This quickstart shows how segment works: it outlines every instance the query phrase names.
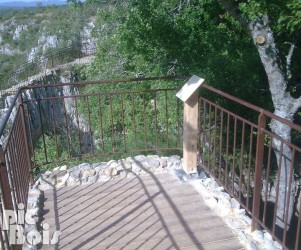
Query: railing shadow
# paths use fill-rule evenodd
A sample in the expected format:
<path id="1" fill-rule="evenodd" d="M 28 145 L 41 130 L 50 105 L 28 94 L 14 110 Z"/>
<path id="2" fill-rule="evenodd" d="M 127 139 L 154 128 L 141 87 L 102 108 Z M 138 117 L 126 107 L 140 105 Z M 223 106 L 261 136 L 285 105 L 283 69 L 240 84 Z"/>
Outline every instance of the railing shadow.
<path id="1" fill-rule="evenodd" d="M 65 205 L 72 206 L 60 214 L 61 218 L 55 218 L 56 228 L 63 230 L 62 235 L 56 249 L 100 249 L 98 245 L 105 244 L 106 248 L 124 245 L 119 249 L 123 249 L 134 243 L 133 249 L 144 249 L 150 240 L 153 245 L 152 249 L 159 247 L 162 242 L 168 240 L 169 248 L 181 250 L 175 235 L 170 231 L 163 215 L 155 201 L 160 194 L 166 203 L 166 209 L 170 210 L 170 214 L 174 214 L 179 225 L 188 236 L 190 241 L 200 249 L 204 248 L 189 226 L 178 208 L 156 175 L 147 169 L 138 161 L 134 159 L 134 163 L 138 165 L 141 169 L 151 177 L 152 185 L 156 190 L 152 192 L 148 189 L 146 181 L 138 175 L 132 172 L 135 177 L 121 180 L 114 182 L 115 186 L 110 185 L 110 181 L 103 183 L 95 188 L 91 185 L 87 186 L 78 193 L 79 197 L 83 197 L 80 202 L 83 206 L 79 207 L 79 199 L 75 199 Z M 59 216 L 58 210 L 65 206 L 60 207 L 60 201 L 54 201 L 54 213 L 55 217 Z M 141 241 L 141 236 L 152 228 L 147 241 Z M 101 194 L 96 194 L 95 197 L 84 197 L 86 195 L 95 192 L 102 187 Z M 59 194 L 53 191 L 54 199 L 62 198 L 65 193 Z M 129 224 L 132 220 L 138 218 L 142 222 L 135 224 Z M 118 205 L 122 202 L 128 203 L 127 207 Z M 81 219 L 84 225 L 76 225 Z M 160 222 L 160 227 L 153 226 Z M 107 220 L 103 220 L 103 216 L 107 216 Z M 74 212 L 75 207 L 78 206 L 78 210 Z M 83 241 L 76 243 L 82 237 Z M 115 192 L 123 188 L 122 192 Z M 114 234 L 118 234 L 118 237 L 113 237 Z M 74 214 L 68 215 L 73 210 Z M 163 231 L 163 236 L 158 236 Z M 133 235 L 137 231 L 141 233 Z M 157 236 L 156 239 L 152 238 Z"/>

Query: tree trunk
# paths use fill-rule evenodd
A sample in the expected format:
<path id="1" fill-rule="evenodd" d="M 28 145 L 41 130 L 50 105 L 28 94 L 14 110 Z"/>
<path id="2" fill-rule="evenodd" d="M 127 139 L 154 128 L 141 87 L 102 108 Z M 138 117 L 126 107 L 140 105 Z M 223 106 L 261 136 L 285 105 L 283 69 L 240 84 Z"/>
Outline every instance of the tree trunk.
<path id="1" fill-rule="evenodd" d="M 287 80 L 281 67 L 279 53 L 276 47 L 272 31 L 269 25 L 269 21 L 267 16 L 263 16 L 249 23 L 249 30 L 256 46 L 263 65 L 267 74 L 273 105 L 275 109 L 274 114 L 292 122 L 295 113 L 300 105 L 300 99 L 297 100 L 291 97 L 290 93 L 286 91 L 287 85 Z M 293 205 L 295 197 L 293 167 L 291 167 L 291 161 L 292 153 L 290 148 L 275 138 L 273 138 L 273 148 L 277 159 L 279 175 L 279 193 L 277 202 L 276 223 L 280 228 L 288 230 L 293 212 Z M 276 120 L 272 120 L 270 127 L 273 133 L 283 138 L 285 141 L 290 142 L 291 136 L 291 128 Z M 293 180 L 290 190 L 289 189 L 289 179 L 291 175 Z M 285 219 L 287 215 L 287 225 L 285 228 Z M 288 197 L 289 199 L 289 205 L 287 208 Z"/>
<path id="2" fill-rule="evenodd" d="M 279 179 L 276 179 L 276 184 L 279 185 L 276 215 L 276 225 L 282 229 L 288 230 L 290 226 L 293 213 L 294 202 L 295 198 L 295 192 L 294 169 L 291 165 L 292 157 L 292 152 L 289 146 L 279 140 L 275 138 L 273 140 L 273 149 L 276 156 L 278 167 L 279 174 L 278 172 Z M 289 142 L 291 135 L 291 128 L 273 119 L 270 126 L 273 133 L 280 136 L 284 139 Z"/>

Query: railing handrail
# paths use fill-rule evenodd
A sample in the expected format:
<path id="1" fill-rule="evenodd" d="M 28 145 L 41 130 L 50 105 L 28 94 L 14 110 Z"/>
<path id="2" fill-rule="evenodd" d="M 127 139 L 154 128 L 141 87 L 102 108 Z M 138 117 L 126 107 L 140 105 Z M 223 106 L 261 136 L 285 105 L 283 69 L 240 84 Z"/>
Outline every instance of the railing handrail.
<path id="1" fill-rule="evenodd" d="M 18 89 L 14 96 L 13 101 L 12 101 L 10 106 L 6 113 L 5 112 L 5 116 L 1 119 L 0 124 L 0 139 L 3 136 L 4 132 L 5 129 L 11 114 L 13 110 L 14 109 L 21 91 L 22 90 Z"/>
<path id="2" fill-rule="evenodd" d="M 181 150 L 181 140 L 182 136 L 179 129 L 183 126 L 178 122 L 181 118 L 178 111 L 172 118 L 177 122 L 177 131 L 169 129 L 167 127 L 173 128 L 169 123 L 167 112 L 172 111 L 172 107 L 169 111 L 168 107 L 167 97 L 177 98 L 174 94 L 177 91 L 175 86 L 164 87 L 145 89 L 122 89 L 118 90 L 114 89 L 106 91 L 103 87 L 103 92 L 86 94 L 87 93 L 71 93 L 70 96 L 63 96 L 57 95 L 50 97 L 33 98 L 28 100 L 22 100 L 22 93 L 26 90 L 43 89 L 67 86 L 71 86 L 102 85 L 118 83 L 131 83 L 136 83 L 135 86 L 139 86 L 139 82 L 152 81 L 169 80 L 185 80 L 189 78 L 185 76 L 163 76 L 159 77 L 138 78 L 126 79 L 89 81 L 69 83 L 57 83 L 41 85 L 30 85 L 19 88 L 13 99 L 12 104 L 0 124 L 0 137 L 4 133 L 14 108 L 17 104 L 22 113 L 18 117 L 17 122 L 22 120 L 23 135 L 25 138 L 28 132 L 28 140 L 23 140 L 31 146 L 26 155 L 29 156 L 28 166 L 33 165 L 33 162 L 43 161 L 43 165 L 45 159 L 47 163 L 47 147 L 43 138 L 46 157 L 40 160 L 33 158 L 32 163 L 30 160 L 29 152 L 35 152 L 34 144 L 31 136 L 31 128 L 25 128 L 25 123 L 30 124 L 29 112 L 31 109 L 30 103 L 37 103 L 36 109 L 39 109 L 42 102 L 50 104 L 48 108 L 50 116 L 50 120 L 54 129 L 51 133 L 55 134 L 53 143 L 55 143 L 57 153 L 58 146 L 56 141 L 60 131 L 56 131 L 57 125 L 54 115 L 53 103 L 56 98 L 58 103 L 65 98 L 74 101 L 76 111 L 74 113 L 77 118 L 77 126 L 79 126 L 78 119 L 78 102 L 83 99 L 87 115 L 87 129 L 85 133 L 93 138 L 90 117 L 91 116 L 90 107 L 92 102 L 100 107 L 100 110 L 96 110 L 94 114 L 99 115 L 101 119 L 97 120 L 100 124 L 99 131 L 103 132 L 104 131 L 102 127 L 103 111 L 101 107 L 108 107 L 107 117 L 111 116 L 111 118 L 106 119 L 107 125 L 112 131 L 107 132 L 109 148 L 105 150 L 104 144 L 102 153 L 112 154 L 127 153 L 149 152 L 152 146 L 155 150 Z M 203 113 L 199 115 L 200 130 L 198 132 L 198 141 L 201 162 L 207 173 L 212 175 L 232 196 L 239 201 L 241 206 L 245 208 L 248 213 L 252 214 L 253 223 L 258 223 L 276 238 L 277 237 L 274 231 L 269 229 L 259 215 L 260 201 L 262 194 L 262 187 L 263 183 L 262 176 L 264 162 L 263 159 L 265 157 L 264 152 L 269 152 L 267 175 L 267 180 L 271 174 L 270 165 L 272 165 L 271 158 L 272 143 L 279 141 L 282 145 L 281 154 L 283 154 L 283 145 L 291 147 L 293 154 L 292 158 L 296 157 L 295 154 L 301 154 L 301 148 L 297 146 L 293 148 L 293 143 L 289 142 L 277 135 L 269 131 L 268 126 L 265 120 L 266 116 L 301 132 L 301 126 L 293 123 L 270 112 L 217 89 L 203 83 L 202 88 L 225 98 L 249 109 L 252 115 L 248 118 L 243 117 L 236 113 L 221 107 L 217 103 L 216 105 L 204 96 L 199 97 L 199 107 L 203 108 Z M 145 117 L 145 110 L 148 106 L 143 102 L 142 107 L 138 105 L 134 105 L 140 102 L 136 102 L 133 94 L 137 93 L 152 92 L 156 93 L 149 98 L 149 107 L 154 108 L 154 113 L 151 117 L 153 124 L 155 142 L 153 141 L 149 142 L 145 140 L 146 148 L 138 148 L 136 142 L 136 132 L 141 134 L 146 127 Z M 93 153 L 88 155 L 87 151 L 82 151 L 81 139 L 82 137 L 78 128 L 77 128 L 78 143 L 79 155 L 72 155 L 70 149 L 67 150 L 69 155 L 61 157 L 58 154 L 53 157 L 57 164 L 63 160 L 70 160 L 80 158 L 87 153 L 87 157 L 95 156 L 93 143 L 89 144 L 88 152 Z M 123 103 L 128 104 L 128 114 L 132 111 L 132 117 L 124 123 L 124 116 L 130 116 L 123 113 L 124 108 Z M 71 126 L 66 116 L 60 127 L 66 127 L 65 131 L 68 139 L 68 130 Z M 257 179 L 253 187 L 250 183 L 243 183 L 243 174 L 246 174 L 249 182 L 255 176 Z M 244 198 L 243 184 L 252 190 L 248 190 L 245 204 L 239 199 Z M 172 143 L 168 144 L 169 134 L 170 131 L 175 131 L 174 136 L 176 143 Z M 262 118 L 257 123 L 249 122 L 253 120 L 253 110 Z M 96 98 L 89 98 L 89 96 L 96 96 L 106 95 L 108 98 L 107 103 Z M 157 95 L 161 90 L 163 94 L 162 105 L 157 105 Z M 234 186 L 236 177 L 235 172 L 239 167 L 239 182 L 238 189 Z M 122 110 L 120 117 L 118 119 L 112 116 L 112 111 L 115 107 L 115 111 Z M 42 122 L 41 110 L 39 110 L 40 123 L 41 127 L 48 125 L 47 121 Z M 139 120 L 135 114 L 137 110 L 141 111 L 140 118 L 141 123 L 136 130 Z M 116 130 L 113 123 L 120 121 L 120 131 Z M 64 102 L 62 101 L 62 115 L 67 113 Z M 15 145 L 11 142 L 10 144 L 11 154 L 14 155 L 14 149 Z M 122 99 L 121 94 L 128 94 L 130 100 Z M 172 95 L 164 95 L 163 91 L 172 90 Z M 127 134 L 127 128 L 133 128 L 133 134 Z M 121 146 L 114 145 L 121 137 Z M 127 147 L 127 141 L 135 145 L 131 147 Z M 225 158 L 226 164 L 223 171 L 222 162 Z M 254 176 L 251 176 L 250 168 L 254 168 Z M 120 108 L 114 104 L 121 100 Z M 162 130 L 158 129 L 158 124 L 163 124 Z M 241 136 L 236 134 L 240 127 Z M 255 137 L 259 138 L 255 147 Z M 167 140 L 167 144 L 160 144 L 160 139 L 165 143 Z M 47 134 L 42 128 L 42 135 Z M 292 170 L 289 181 L 293 178 Z M 248 156 L 244 164 L 244 156 Z M 158 116 L 158 114 L 163 114 L 163 118 Z M 161 133 L 158 142 L 158 132 Z M 278 162 L 278 168 L 283 167 Z M 166 123 L 167 130 L 163 130 Z M 68 148 L 71 142 L 67 141 Z M 256 200 L 252 207 L 251 202 Z M 223 156 L 223 150 L 227 152 Z M 285 248 L 285 242 L 281 243 Z M 112 103 L 112 97 L 121 99 L 113 99 Z M 99 139 L 102 136 L 99 132 Z M 126 149 L 123 150 L 123 143 Z M 18 149 L 23 149 L 20 145 Z M 232 179 L 232 183 L 227 182 Z M 161 113 L 157 111 L 162 109 Z M 160 148 L 159 144 L 164 146 Z M 236 155 L 237 151 L 241 153 Z M 301 216 L 299 220 L 300 226 Z M 158 123 L 157 118 L 160 118 Z M 14 133 L 14 130 L 9 131 Z M 17 153 L 16 157 L 20 156 Z M 221 179 L 221 172 L 223 175 Z M 267 204 L 267 197 L 265 201 Z M 244 170 L 248 171 L 247 174 Z M 139 136 L 137 141 L 139 142 Z"/>
<path id="3" fill-rule="evenodd" d="M 21 91 L 29 89 L 43 88 L 50 87 L 54 87 L 71 86 L 69 85 L 76 86 L 88 85 L 103 84 L 122 83 L 146 81 L 166 80 L 179 80 L 183 79 L 184 80 L 190 78 L 186 76 L 161 76 L 159 77 L 137 78 L 122 79 L 110 80 L 106 80 L 86 81 L 73 82 L 65 83 L 56 83 L 41 85 L 38 84 L 34 85 L 35 84 L 25 86 L 20 88 Z"/>
<path id="4" fill-rule="evenodd" d="M 29 74 L 29 68 L 30 66 L 35 64 L 39 64 L 46 61 L 50 59 L 55 60 L 61 56 L 65 54 L 65 52 L 69 52 L 70 49 L 75 49 L 79 51 L 82 51 L 82 55 L 78 54 L 76 58 L 83 58 L 87 56 L 88 55 L 86 54 L 91 55 L 96 53 L 96 49 L 92 49 L 82 48 L 81 46 L 75 45 L 71 45 L 71 46 L 63 48 L 56 49 L 56 50 L 57 51 L 53 52 L 52 51 L 40 56 L 38 56 L 29 61 L 18 66 L 13 68 L 4 78 L 0 80 L 2 84 L 4 86 L 3 88 L 0 84 L 0 93 L 6 89 L 15 85 L 17 85 L 25 79 L 18 79 L 18 81 L 14 81 L 14 78 L 18 77 L 20 73 L 22 73 L 28 71 Z M 55 63 L 51 66 L 57 66 L 61 64 L 63 62 L 57 62 L 59 63 Z M 14 82 L 12 84 L 8 84 L 8 86 L 6 86 L 6 84 L 12 82 L 10 81 Z M 29 75 L 25 77 L 27 78 L 33 75 Z"/>
<path id="5" fill-rule="evenodd" d="M 202 84 L 202 86 L 201 87 L 213 92 L 226 98 L 241 105 L 268 116 L 271 118 L 276 120 L 294 129 L 301 131 L 301 126 L 296 124 L 277 115 L 271 112 L 257 106 L 247 102 L 239 98 L 233 96 L 229 94 L 215 88 L 206 84 Z"/>

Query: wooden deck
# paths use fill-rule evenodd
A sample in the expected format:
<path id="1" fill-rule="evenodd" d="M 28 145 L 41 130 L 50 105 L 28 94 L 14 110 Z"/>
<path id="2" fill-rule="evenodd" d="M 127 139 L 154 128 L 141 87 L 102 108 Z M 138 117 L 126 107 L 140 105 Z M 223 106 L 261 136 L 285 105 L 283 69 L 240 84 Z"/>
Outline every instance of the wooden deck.
<path id="1" fill-rule="evenodd" d="M 50 238 L 55 230 L 61 230 L 60 242 L 55 247 L 43 245 L 43 249 L 117 249 L 130 250 L 141 249 L 145 250 L 154 249 L 162 250 L 167 249 L 173 250 L 188 249 L 234 249 L 244 249 L 227 226 L 205 204 L 201 197 L 189 183 L 183 183 L 171 174 L 159 174 L 111 181 L 86 185 L 77 186 L 45 191 L 44 222 L 50 224 Z"/>

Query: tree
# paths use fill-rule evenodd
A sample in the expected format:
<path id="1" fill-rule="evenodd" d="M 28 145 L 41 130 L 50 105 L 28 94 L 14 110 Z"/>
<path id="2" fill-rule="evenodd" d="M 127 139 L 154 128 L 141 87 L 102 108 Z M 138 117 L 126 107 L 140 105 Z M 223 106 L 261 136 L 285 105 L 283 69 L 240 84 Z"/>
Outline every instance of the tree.
<path id="1" fill-rule="evenodd" d="M 256 48 L 267 75 L 274 109 L 274 114 L 292 122 L 297 111 L 301 106 L 301 97 L 295 99 L 288 90 L 289 82 L 292 77 L 291 67 L 293 54 L 296 47 L 296 43 L 300 43 L 298 35 L 300 31 L 300 19 L 296 18 L 300 15 L 301 6 L 300 1 L 293 0 L 286 4 L 281 1 L 270 1 L 266 0 L 248 1 L 241 1 L 238 5 L 235 1 L 227 0 L 220 0 L 220 2 L 231 15 L 235 17 L 245 28 L 247 28 Z M 274 138 L 273 143 L 274 152 L 277 158 L 280 173 L 279 178 L 279 195 L 277 205 L 277 214 L 276 223 L 280 228 L 284 228 L 287 199 L 290 199 L 288 218 L 292 218 L 293 207 L 295 196 L 295 186 L 293 181 L 290 191 L 288 185 L 290 176 L 293 176 L 291 165 L 292 153 L 290 148 L 285 144 L 283 145 L 282 157 L 280 156 L 281 148 L 281 142 Z M 272 132 L 289 142 L 291 141 L 291 128 L 278 121 L 273 119 L 270 126 Z M 289 21 L 285 28 L 287 29 L 289 35 L 284 36 L 285 29 L 281 30 L 279 26 L 284 19 Z M 283 39 L 277 37 L 277 28 Z M 293 15 L 296 19 L 290 20 Z M 288 49 L 285 43 L 290 45 Z M 279 11 L 282 9 L 286 11 Z M 282 57 L 286 54 L 285 58 Z"/>
<path id="2" fill-rule="evenodd" d="M 293 121 L 295 113 L 301 106 L 301 99 L 297 88 L 301 73 L 296 66 L 301 61 L 294 55 L 299 51 L 301 20 L 301 5 L 299 0 L 282 1 L 278 0 L 218 0 L 219 4 L 212 0 L 173 0 L 169 1 L 149 0 L 132 0 L 130 14 L 123 30 L 121 41 L 128 52 L 133 58 L 138 54 L 143 56 L 145 61 L 160 65 L 169 73 L 182 73 L 186 74 L 197 73 L 204 75 L 209 82 L 224 84 L 223 89 L 227 88 L 231 93 L 256 104 L 273 110 L 275 114 L 289 121 Z M 289 147 L 284 144 L 281 164 L 279 155 L 281 150 L 280 140 L 273 139 L 273 146 L 278 162 L 281 168 L 279 183 L 279 192 L 276 223 L 280 228 L 284 228 L 285 205 L 288 197 L 290 197 L 289 219 L 292 215 L 294 196 L 294 182 L 290 191 L 288 189 L 287 182 L 290 175 L 292 153 Z M 273 119 L 270 126 L 272 132 L 291 142 L 291 128 Z M 257 98 L 269 87 L 272 106 L 269 106 L 269 94 L 264 98 Z M 244 82 L 244 86 L 238 86 L 237 82 Z"/>

